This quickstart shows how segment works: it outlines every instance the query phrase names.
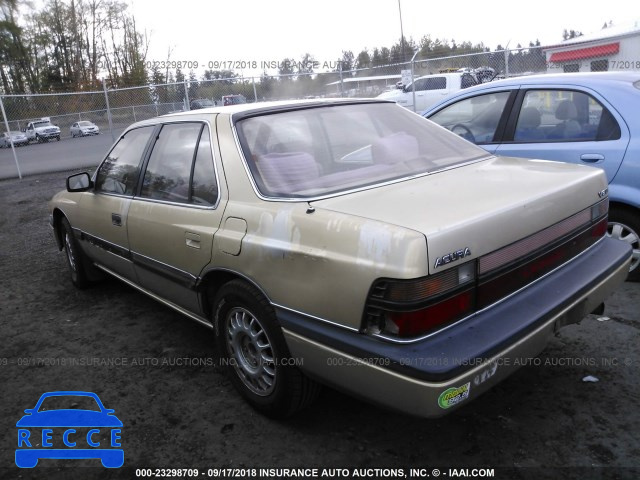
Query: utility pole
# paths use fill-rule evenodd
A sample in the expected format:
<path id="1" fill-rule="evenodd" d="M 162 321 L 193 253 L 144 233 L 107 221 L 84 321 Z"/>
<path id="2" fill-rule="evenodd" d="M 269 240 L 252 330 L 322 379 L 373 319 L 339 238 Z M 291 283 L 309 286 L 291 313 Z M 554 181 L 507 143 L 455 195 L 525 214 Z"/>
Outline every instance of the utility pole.
<path id="1" fill-rule="evenodd" d="M 400 38 L 401 48 L 402 62 L 406 61 L 405 60 L 404 42 L 403 25 L 402 19 L 401 4 L 401 0 L 398 0 L 399 15 L 400 23 L 401 36 Z"/>

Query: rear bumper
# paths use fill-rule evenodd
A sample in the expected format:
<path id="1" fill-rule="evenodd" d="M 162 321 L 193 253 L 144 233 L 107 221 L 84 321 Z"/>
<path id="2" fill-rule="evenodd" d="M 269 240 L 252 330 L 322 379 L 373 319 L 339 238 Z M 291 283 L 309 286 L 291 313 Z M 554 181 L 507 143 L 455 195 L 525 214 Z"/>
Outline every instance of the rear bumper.
<path id="1" fill-rule="evenodd" d="M 292 357 L 301 359 L 305 373 L 335 387 L 378 404 L 425 418 L 441 416 L 468 402 L 505 378 L 543 350 L 554 331 L 568 324 L 578 322 L 602 303 L 606 297 L 624 281 L 628 272 L 630 249 L 627 244 L 606 237 L 587 251 L 542 279 L 499 303 L 452 327 L 425 339 L 406 344 L 391 343 L 358 333 L 345 331 L 283 309 L 277 310 Z"/>

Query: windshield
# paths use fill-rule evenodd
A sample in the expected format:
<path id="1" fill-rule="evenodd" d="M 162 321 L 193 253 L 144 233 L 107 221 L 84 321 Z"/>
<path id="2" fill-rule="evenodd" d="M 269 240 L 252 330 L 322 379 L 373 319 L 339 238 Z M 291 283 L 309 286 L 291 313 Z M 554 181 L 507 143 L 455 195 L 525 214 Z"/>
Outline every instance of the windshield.
<path id="1" fill-rule="evenodd" d="M 78 122 L 79 127 L 80 126 L 84 126 L 89 127 L 94 125 L 91 122 L 87 121 L 82 121 Z"/>
<path id="2" fill-rule="evenodd" d="M 281 113 L 270 113 L 240 120 L 236 126 L 247 164 L 259 191 L 267 197 L 286 198 L 313 198 L 421 175 L 487 156 L 487 152 L 403 108 L 391 103 L 366 103 L 362 104 L 341 104 L 317 108 L 302 108 Z"/>
<path id="3" fill-rule="evenodd" d="M 34 122 L 34 127 L 37 128 L 51 126 L 53 125 L 49 122 L 51 121 L 42 121 L 40 122 Z"/>

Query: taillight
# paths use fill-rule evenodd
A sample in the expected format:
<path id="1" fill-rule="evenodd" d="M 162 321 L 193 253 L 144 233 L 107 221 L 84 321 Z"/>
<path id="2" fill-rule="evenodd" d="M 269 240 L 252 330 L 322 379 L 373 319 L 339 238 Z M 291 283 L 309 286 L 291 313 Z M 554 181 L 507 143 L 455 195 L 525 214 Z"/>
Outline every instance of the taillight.
<path id="1" fill-rule="evenodd" d="M 474 291 L 472 289 L 462 292 L 428 307 L 410 312 L 388 312 L 386 315 L 386 330 L 401 337 L 410 337 L 420 335 L 436 329 L 441 326 L 451 323 L 472 313 L 474 309 Z"/>
<path id="2" fill-rule="evenodd" d="M 607 232 L 608 198 L 568 218 L 530 236 L 476 259 L 433 275 L 409 280 L 379 279 L 372 286 L 364 313 L 364 329 L 367 333 L 402 338 L 416 338 L 438 330 L 503 299 L 544 276 L 578 255 L 602 238 Z"/>
<path id="3" fill-rule="evenodd" d="M 520 289 L 542 277 L 588 248 L 606 233 L 607 227 L 607 216 L 575 235 L 550 248 L 546 248 L 540 252 L 534 252 L 520 261 L 505 268 L 499 268 L 480 277 L 478 282 L 477 305 L 478 309 L 482 309 Z"/>
<path id="4" fill-rule="evenodd" d="M 474 311 L 475 303 L 475 293 L 476 261 L 471 261 L 435 275 L 412 280 L 380 280 L 373 286 L 367 307 L 366 330 L 370 333 L 386 333 L 400 337 L 413 337 L 427 333 L 466 316 Z"/>

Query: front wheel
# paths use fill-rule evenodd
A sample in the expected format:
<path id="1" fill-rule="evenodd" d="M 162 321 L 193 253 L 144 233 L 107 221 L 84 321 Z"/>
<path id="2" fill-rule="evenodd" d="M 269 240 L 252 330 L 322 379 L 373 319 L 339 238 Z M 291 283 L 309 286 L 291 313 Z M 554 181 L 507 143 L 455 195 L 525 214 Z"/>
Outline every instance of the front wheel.
<path id="1" fill-rule="evenodd" d="M 221 363 L 234 386 L 245 399 L 257 410 L 269 416 L 277 418 L 286 417 L 305 407 L 313 401 L 319 392 L 319 385 L 304 375 L 296 366 L 299 360 L 291 357 L 273 308 L 263 295 L 257 289 L 240 280 L 234 280 L 221 287 L 214 300 L 214 321 L 216 342 Z"/>
<path id="2" fill-rule="evenodd" d="M 73 234 L 73 231 L 69 222 L 65 217 L 61 221 L 62 228 L 61 233 L 68 266 L 70 271 L 72 283 L 78 288 L 83 289 L 89 286 L 90 284 L 86 274 L 85 266 L 86 260 Z"/>
<path id="3" fill-rule="evenodd" d="M 633 250 L 632 257 L 629 273 L 627 280 L 636 282 L 640 281 L 640 213 L 636 211 L 613 207 L 609 213 L 608 236 L 621 240 L 630 244 Z"/>

